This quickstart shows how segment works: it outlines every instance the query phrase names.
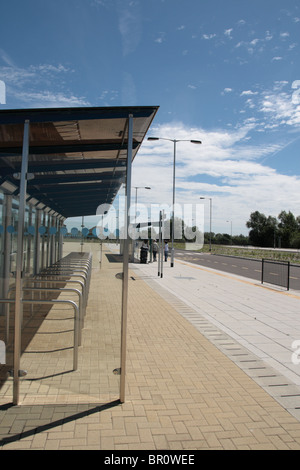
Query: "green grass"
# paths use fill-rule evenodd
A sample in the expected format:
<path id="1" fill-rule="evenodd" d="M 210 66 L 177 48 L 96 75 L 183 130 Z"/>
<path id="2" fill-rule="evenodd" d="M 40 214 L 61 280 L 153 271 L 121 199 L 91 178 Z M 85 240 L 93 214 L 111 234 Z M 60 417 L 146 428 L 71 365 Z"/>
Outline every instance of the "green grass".
<path id="1" fill-rule="evenodd" d="M 243 247 L 235 247 L 220 245 L 216 245 L 212 244 L 212 254 L 221 255 L 233 256 L 245 258 L 261 259 L 263 258 L 267 259 L 271 259 L 281 261 L 289 261 L 293 263 L 300 264 L 300 252 L 290 252 L 274 250 L 272 249 L 268 250 L 251 248 Z M 202 249 L 197 251 L 204 253 L 209 253 L 209 245 L 205 244 Z M 185 244 L 175 243 L 173 247 L 180 249 L 185 249 Z"/>

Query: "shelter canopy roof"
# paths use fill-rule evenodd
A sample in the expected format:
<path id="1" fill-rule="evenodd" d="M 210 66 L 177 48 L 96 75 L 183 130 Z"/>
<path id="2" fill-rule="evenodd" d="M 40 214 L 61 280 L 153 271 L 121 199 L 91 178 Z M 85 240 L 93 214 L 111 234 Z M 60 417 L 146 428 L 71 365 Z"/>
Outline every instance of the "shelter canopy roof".
<path id="1" fill-rule="evenodd" d="M 64 217 L 95 215 L 98 206 L 104 203 L 111 204 L 126 176 L 128 140 L 128 116 L 133 115 L 133 125 L 132 159 L 134 159 L 158 109 L 157 105 L 144 107 L 67 108 L 0 110 L 0 185 L 8 187 L 14 185 L 18 194 L 19 187 L 18 175 L 21 171 L 24 121 L 30 120 L 29 162 L 28 167 L 27 194 Z"/>

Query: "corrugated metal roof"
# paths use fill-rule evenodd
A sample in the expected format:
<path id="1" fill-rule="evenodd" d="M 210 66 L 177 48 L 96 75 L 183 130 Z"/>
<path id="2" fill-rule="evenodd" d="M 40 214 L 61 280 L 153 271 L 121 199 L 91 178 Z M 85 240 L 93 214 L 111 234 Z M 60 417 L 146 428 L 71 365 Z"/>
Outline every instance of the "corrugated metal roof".
<path id="1" fill-rule="evenodd" d="M 127 157 L 128 131 L 128 116 L 133 115 L 133 158 L 135 157 L 158 109 L 157 105 L 140 107 L 68 108 L 0 110 L 0 185 L 7 181 L 12 183 L 18 187 L 18 180 L 14 175 L 21 171 L 23 128 L 25 120 L 30 120 L 30 143 L 28 172 L 34 177 L 27 180 L 27 193 L 66 218 L 77 216 L 94 215 L 98 206 L 103 203 L 111 204 L 121 185 L 125 181 Z"/>

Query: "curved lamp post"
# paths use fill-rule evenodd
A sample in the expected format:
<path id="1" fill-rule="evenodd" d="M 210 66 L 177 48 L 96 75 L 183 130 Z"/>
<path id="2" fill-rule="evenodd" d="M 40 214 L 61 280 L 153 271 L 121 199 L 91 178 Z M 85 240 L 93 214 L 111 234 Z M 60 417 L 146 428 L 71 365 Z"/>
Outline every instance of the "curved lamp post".
<path id="1" fill-rule="evenodd" d="M 185 141 L 190 142 L 194 144 L 199 144 L 203 143 L 199 140 L 190 140 L 186 139 L 182 140 L 173 139 L 158 137 L 148 137 L 148 139 L 146 140 L 152 141 L 161 140 L 165 140 L 173 142 L 174 146 L 173 167 L 173 200 L 172 221 L 172 239 L 171 260 L 171 267 L 175 266 L 174 265 L 174 226 L 175 218 L 174 214 L 175 202 L 175 179 L 176 157 L 176 146 L 177 142 L 181 142 Z"/>
<path id="2" fill-rule="evenodd" d="M 149 190 L 152 188 L 150 187 L 138 187 L 134 186 L 133 188 L 136 190 L 135 199 L 135 224 L 136 224 L 137 208 L 137 193 L 138 189 L 145 189 Z"/>

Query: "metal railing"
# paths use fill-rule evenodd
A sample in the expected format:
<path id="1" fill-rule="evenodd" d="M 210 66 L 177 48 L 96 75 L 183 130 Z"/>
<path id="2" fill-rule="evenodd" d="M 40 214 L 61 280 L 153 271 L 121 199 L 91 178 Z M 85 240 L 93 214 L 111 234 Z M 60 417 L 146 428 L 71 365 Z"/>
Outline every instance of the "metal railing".
<path id="1" fill-rule="evenodd" d="M 63 304 L 69 304 L 73 307 L 74 311 L 74 333 L 73 356 L 73 371 L 77 370 L 78 366 L 78 356 L 79 334 L 79 309 L 77 305 L 74 301 L 70 300 L 62 300 L 58 299 L 48 300 L 41 300 L 23 299 L 20 301 L 24 304 L 37 304 L 41 305 L 42 304 L 46 305 Z M 12 304 L 16 303 L 14 299 L 0 299 L 0 303 L 8 304 Z"/>
<path id="2" fill-rule="evenodd" d="M 262 259 L 261 279 L 261 283 L 268 283 L 280 286 L 285 288 L 289 291 L 290 279 L 290 261 L 278 261 L 267 259 Z"/>
<path id="3" fill-rule="evenodd" d="M 73 292 L 78 294 L 79 302 L 78 311 L 79 309 L 78 320 L 78 340 L 79 346 L 81 343 L 81 332 L 83 323 L 82 300 L 82 293 L 79 289 L 69 288 L 65 288 L 33 287 L 23 287 L 22 292 L 29 292 L 33 294 L 39 292 L 37 293 L 50 292 L 54 293 Z M 9 316 L 9 310 L 8 312 L 6 322 L 7 323 L 6 328 L 7 328 L 6 335 L 6 344 L 9 344 L 9 325 L 10 321 Z M 9 289 L 8 297 L 10 300 L 10 294 L 16 290 L 14 286 Z M 37 301 L 33 303 L 38 303 L 40 304 L 44 302 L 41 298 L 37 300 L 33 299 L 25 299 L 28 300 L 35 300 Z"/>

